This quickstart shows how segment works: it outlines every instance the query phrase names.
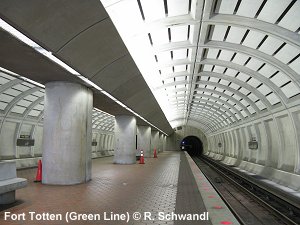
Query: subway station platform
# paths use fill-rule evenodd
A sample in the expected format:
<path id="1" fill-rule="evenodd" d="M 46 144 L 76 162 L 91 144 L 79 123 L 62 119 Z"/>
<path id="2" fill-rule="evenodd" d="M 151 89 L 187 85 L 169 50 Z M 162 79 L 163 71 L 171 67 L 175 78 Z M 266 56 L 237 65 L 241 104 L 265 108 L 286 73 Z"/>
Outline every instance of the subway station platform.
<path id="1" fill-rule="evenodd" d="M 147 224 L 173 224 L 178 225 L 201 224 L 205 225 L 212 224 L 239 224 L 190 157 L 185 152 L 165 152 L 158 155 L 158 159 L 150 158 L 145 158 L 145 164 L 125 165 L 113 164 L 113 157 L 100 158 L 93 160 L 92 179 L 89 183 L 70 186 L 52 186 L 34 182 L 36 169 L 18 170 L 18 177 L 28 178 L 28 187 L 18 190 L 16 196 L 17 202 L 7 206 L 1 206 L 0 219 L 0 224 L 77 224 L 136 224 L 140 225 Z"/>

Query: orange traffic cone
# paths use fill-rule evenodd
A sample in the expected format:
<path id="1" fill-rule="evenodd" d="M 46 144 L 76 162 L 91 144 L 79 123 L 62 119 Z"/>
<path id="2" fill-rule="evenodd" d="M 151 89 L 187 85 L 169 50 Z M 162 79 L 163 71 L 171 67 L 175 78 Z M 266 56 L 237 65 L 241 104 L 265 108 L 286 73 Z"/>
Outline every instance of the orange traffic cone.
<path id="1" fill-rule="evenodd" d="M 42 162 L 40 159 L 38 162 L 38 170 L 37 171 L 36 178 L 35 182 L 41 182 L 42 180 Z"/>
<path id="2" fill-rule="evenodd" d="M 143 149 L 142 151 L 141 149 L 140 160 L 139 164 L 145 164 L 144 159 Z"/>
<path id="3" fill-rule="evenodd" d="M 158 158 L 157 155 L 156 148 L 154 148 L 154 158 Z"/>

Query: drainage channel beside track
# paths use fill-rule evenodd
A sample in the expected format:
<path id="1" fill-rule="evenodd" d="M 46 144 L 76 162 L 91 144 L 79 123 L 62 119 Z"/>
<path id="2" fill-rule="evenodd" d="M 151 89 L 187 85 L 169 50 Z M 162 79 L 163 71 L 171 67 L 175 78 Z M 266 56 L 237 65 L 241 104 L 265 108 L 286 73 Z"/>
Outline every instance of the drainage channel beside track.
<path id="1" fill-rule="evenodd" d="M 230 167 L 204 156 L 200 157 L 193 157 L 193 159 L 197 165 L 207 178 L 237 218 L 241 224 L 248 225 L 280 225 L 289 224 L 296 225 L 300 224 L 300 210 L 297 204 L 294 204 L 275 194 L 269 192 L 264 188 L 243 176 L 237 173 Z"/>

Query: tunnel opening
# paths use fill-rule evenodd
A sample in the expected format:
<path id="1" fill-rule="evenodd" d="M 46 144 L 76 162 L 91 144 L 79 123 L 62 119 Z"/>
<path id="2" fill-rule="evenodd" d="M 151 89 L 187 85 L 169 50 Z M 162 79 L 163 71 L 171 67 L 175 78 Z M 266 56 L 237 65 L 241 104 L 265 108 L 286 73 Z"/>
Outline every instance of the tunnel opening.
<path id="1" fill-rule="evenodd" d="M 186 151 L 192 156 L 198 156 L 202 154 L 203 152 L 203 144 L 201 140 L 198 137 L 194 136 L 187 136 L 182 140 L 180 144 L 180 148 L 182 151 Z"/>

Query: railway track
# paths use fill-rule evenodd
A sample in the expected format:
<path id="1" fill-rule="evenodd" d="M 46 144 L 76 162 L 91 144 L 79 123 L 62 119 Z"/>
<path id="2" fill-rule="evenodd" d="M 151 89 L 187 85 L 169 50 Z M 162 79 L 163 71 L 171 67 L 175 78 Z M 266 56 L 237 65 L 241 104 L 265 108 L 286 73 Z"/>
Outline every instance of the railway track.
<path id="1" fill-rule="evenodd" d="M 285 224 L 300 225 L 300 209 L 277 196 L 271 193 L 266 193 L 266 191 L 258 186 L 233 172 L 225 166 L 206 157 L 193 157 L 193 159 L 204 174 L 237 218 L 242 225 L 283 225 Z"/>

